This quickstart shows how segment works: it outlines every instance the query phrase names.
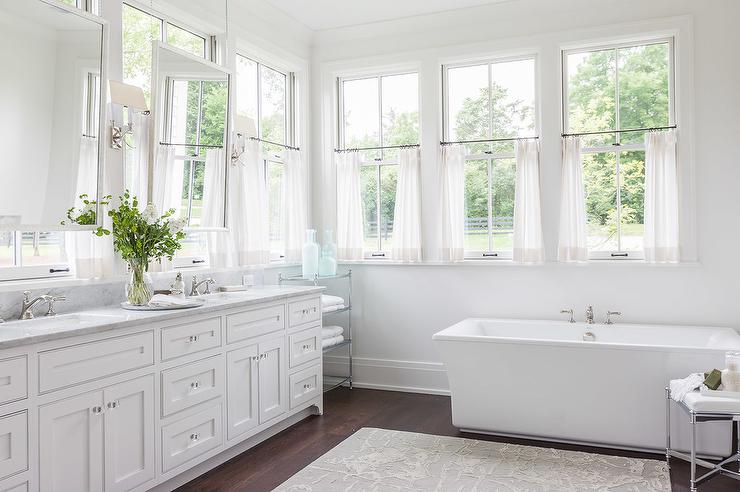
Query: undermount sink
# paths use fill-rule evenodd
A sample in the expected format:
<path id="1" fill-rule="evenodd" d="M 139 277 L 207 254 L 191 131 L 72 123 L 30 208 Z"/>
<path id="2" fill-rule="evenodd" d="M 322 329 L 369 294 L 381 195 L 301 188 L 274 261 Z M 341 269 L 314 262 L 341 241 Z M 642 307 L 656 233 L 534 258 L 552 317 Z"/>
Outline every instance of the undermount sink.
<path id="1" fill-rule="evenodd" d="M 220 292 L 204 295 L 201 297 L 207 300 L 224 301 L 247 299 L 257 297 L 256 293 L 248 291 L 236 291 L 232 292 Z"/>
<path id="2" fill-rule="evenodd" d="M 104 324 L 124 320 L 125 316 L 82 313 L 72 313 L 70 314 L 62 314 L 50 317 L 41 316 L 30 320 L 17 320 L 0 324 L 0 330 L 5 329 L 24 329 L 28 331 L 34 331 L 39 330 L 44 331 L 48 330 L 71 329 L 100 324 Z"/>

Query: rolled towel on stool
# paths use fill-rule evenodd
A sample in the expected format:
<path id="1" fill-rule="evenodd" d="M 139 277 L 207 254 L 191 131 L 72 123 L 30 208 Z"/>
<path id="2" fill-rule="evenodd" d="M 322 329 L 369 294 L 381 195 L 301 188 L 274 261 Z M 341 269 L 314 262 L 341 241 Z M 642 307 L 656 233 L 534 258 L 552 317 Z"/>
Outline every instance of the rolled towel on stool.
<path id="1" fill-rule="evenodd" d="M 671 380 L 669 384 L 670 395 L 673 400 L 677 402 L 682 402 L 687 394 L 699 388 L 703 383 L 705 378 L 704 378 L 703 374 L 698 373 L 694 373 L 683 379 Z"/>

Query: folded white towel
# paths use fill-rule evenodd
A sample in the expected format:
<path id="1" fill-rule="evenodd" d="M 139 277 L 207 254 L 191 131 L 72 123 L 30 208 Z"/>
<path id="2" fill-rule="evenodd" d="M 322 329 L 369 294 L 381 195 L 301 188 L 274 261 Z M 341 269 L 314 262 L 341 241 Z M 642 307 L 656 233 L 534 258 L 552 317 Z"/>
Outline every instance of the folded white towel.
<path id="1" fill-rule="evenodd" d="M 195 302 L 191 299 L 179 297 L 171 295 L 161 294 L 155 294 L 150 300 L 148 304 L 152 307 L 171 307 L 178 306 L 191 305 Z"/>
<path id="2" fill-rule="evenodd" d="M 343 334 L 344 328 L 340 326 L 326 326 L 322 328 L 322 339 L 327 339 L 336 337 Z"/>
<path id="3" fill-rule="evenodd" d="M 340 305 L 344 305 L 345 303 L 344 299 L 340 297 L 331 295 L 324 294 L 321 296 L 322 306 L 325 308 L 331 306 Z"/>
<path id="4" fill-rule="evenodd" d="M 683 379 L 671 380 L 669 384 L 670 395 L 673 400 L 677 402 L 682 402 L 687 394 L 702 386 L 705 378 L 703 374 L 698 373 L 694 373 Z"/>
<path id="5" fill-rule="evenodd" d="M 322 313 L 328 313 L 337 311 L 345 308 L 345 304 L 342 304 L 338 305 L 334 305 L 322 308 Z"/>
<path id="6" fill-rule="evenodd" d="M 326 348 L 338 345 L 344 342 L 344 337 L 341 335 L 335 337 L 327 339 L 322 340 L 322 348 Z"/>

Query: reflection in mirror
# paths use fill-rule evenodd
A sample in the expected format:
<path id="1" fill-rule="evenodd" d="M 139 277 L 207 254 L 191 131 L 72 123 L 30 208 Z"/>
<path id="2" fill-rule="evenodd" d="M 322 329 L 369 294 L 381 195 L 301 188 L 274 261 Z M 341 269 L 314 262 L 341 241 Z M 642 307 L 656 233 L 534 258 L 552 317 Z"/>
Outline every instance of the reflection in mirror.
<path id="1" fill-rule="evenodd" d="M 57 230 L 71 207 L 85 208 L 78 195 L 86 194 L 93 201 L 97 197 L 101 154 L 99 140 L 102 104 L 101 83 L 104 73 L 103 58 L 105 28 L 101 21 L 72 7 L 56 5 L 39 0 L 22 1 L 0 0 L 0 79 L 0 105 L 3 116 L 0 120 L 0 140 L 3 149 L 2 176 L 0 183 L 0 230 Z M 9 235 L 20 244 L 13 249 L 15 256 L 25 254 L 26 249 L 41 254 L 46 246 L 58 242 L 57 235 L 35 233 L 28 238 Z M 90 225 L 97 223 L 97 209 L 87 211 Z M 0 262 L 12 261 L 3 257 Z"/>
<path id="2" fill-rule="evenodd" d="M 187 217 L 189 228 L 224 228 L 227 151 L 227 114 L 230 78 L 229 72 L 221 67 L 174 48 L 157 43 L 154 65 L 157 81 L 153 93 L 156 123 L 154 166 L 152 184 L 152 201 L 161 210 L 176 209 L 176 216 Z"/>

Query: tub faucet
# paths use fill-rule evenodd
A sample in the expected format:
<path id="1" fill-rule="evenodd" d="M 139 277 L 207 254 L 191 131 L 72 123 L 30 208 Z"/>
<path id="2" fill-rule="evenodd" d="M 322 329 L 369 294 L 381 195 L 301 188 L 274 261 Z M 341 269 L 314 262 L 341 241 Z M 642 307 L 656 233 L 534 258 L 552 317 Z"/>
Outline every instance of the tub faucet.
<path id="1" fill-rule="evenodd" d="M 594 314 L 593 307 L 589 305 L 586 311 L 586 320 L 587 324 L 594 324 Z"/>
<path id="2" fill-rule="evenodd" d="M 210 294 L 210 285 L 214 285 L 215 281 L 210 277 L 203 280 L 199 282 L 197 281 L 197 277 L 193 274 L 190 296 L 198 296 L 202 294 L 198 290 L 201 285 L 205 284 L 206 286 L 205 290 L 203 294 L 206 295 Z"/>
<path id="3" fill-rule="evenodd" d="M 571 309 L 563 309 L 559 312 L 562 314 L 569 314 L 570 316 L 569 323 L 576 323 L 576 321 L 574 317 L 574 311 L 571 307 Z"/>
<path id="4" fill-rule="evenodd" d="M 610 325 L 615 323 L 611 320 L 611 316 L 621 316 L 621 312 L 615 311 L 607 311 L 606 316 L 605 324 Z"/>

